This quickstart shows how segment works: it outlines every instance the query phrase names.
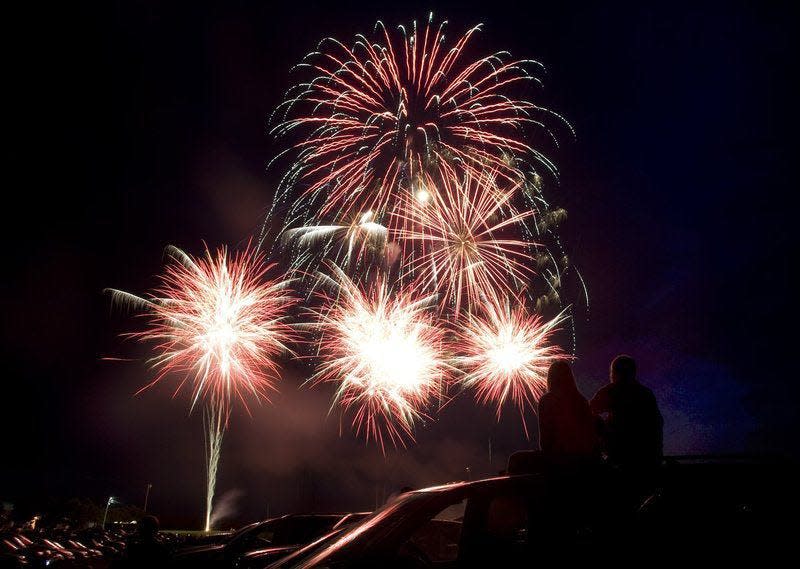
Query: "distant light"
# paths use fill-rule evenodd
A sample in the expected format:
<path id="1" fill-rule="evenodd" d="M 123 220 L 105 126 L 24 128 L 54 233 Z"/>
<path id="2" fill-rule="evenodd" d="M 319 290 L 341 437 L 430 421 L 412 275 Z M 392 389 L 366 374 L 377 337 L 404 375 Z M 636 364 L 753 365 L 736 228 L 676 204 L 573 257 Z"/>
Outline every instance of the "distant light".
<path id="1" fill-rule="evenodd" d="M 420 203 L 424 204 L 429 202 L 430 198 L 430 194 L 426 189 L 422 188 L 416 192 L 416 198 Z"/>

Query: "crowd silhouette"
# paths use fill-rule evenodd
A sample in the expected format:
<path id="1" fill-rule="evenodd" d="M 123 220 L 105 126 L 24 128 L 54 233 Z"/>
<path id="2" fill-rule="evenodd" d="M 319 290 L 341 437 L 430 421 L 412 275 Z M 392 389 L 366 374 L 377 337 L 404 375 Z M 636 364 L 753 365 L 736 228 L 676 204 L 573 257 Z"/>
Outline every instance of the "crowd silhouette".
<path id="1" fill-rule="evenodd" d="M 548 390 L 539 401 L 539 427 L 541 455 L 547 464 L 576 464 L 598 462 L 603 456 L 610 463 L 631 471 L 652 469 L 660 464 L 663 456 L 663 420 L 653 392 L 637 380 L 635 359 L 627 355 L 619 355 L 611 362 L 609 383 L 603 387 L 588 401 L 579 393 L 569 362 L 562 360 L 554 362 L 548 370 Z"/>

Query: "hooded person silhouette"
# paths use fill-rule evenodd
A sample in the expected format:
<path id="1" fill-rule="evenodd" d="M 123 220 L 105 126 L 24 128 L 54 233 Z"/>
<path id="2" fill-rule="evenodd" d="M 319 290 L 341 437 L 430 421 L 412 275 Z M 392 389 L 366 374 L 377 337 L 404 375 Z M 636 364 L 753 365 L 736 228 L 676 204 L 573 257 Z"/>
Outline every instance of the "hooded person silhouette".
<path id="1" fill-rule="evenodd" d="M 548 461 L 557 463 L 564 462 L 568 463 L 590 461 L 599 458 L 598 440 L 595 422 L 588 401 L 579 393 L 569 362 L 560 360 L 553 363 L 548 370 L 548 391 L 540 398 L 538 411 L 540 444 L 542 452 Z"/>

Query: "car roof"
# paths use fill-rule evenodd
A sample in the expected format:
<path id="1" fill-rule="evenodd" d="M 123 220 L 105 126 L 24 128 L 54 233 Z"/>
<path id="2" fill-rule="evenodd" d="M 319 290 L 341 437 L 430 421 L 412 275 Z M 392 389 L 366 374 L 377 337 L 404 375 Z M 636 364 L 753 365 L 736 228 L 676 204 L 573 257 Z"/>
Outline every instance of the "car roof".
<path id="1" fill-rule="evenodd" d="M 373 516 L 363 523 L 338 534 L 339 537 L 330 543 L 326 543 L 321 549 L 311 552 L 316 546 L 336 533 L 329 534 L 296 552 L 302 558 L 306 550 L 312 555 L 304 563 L 322 558 L 327 552 L 332 551 L 366 531 L 402 504 L 406 504 L 426 497 L 430 498 L 440 494 L 444 500 L 446 494 L 463 493 L 465 496 L 474 492 L 484 492 L 505 491 L 505 487 L 512 488 L 518 485 L 523 487 L 529 484 L 543 481 L 547 478 L 546 474 L 529 472 L 498 476 L 472 481 L 462 481 L 438 485 L 410 491 L 401 495 L 388 507 L 375 512 Z M 676 468 L 688 475 L 692 473 L 700 473 L 710 465 L 720 468 L 732 463 L 758 465 L 765 464 L 764 461 L 753 460 L 752 457 L 738 457 L 734 460 L 728 457 L 712 456 L 707 455 L 702 457 L 688 456 L 665 459 L 665 471 Z M 575 473 L 593 476 L 599 471 L 613 475 L 617 468 L 606 464 L 600 464 L 589 467 L 576 469 Z"/>
<path id="2" fill-rule="evenodd" d="M 436 500 L 440 497 L 444 499 L 451 494 L 469 494 L 473 492 L 495 491 L 504 487 L 536 480 L 541 478 L 534 475 L 511 476 L 506 475 L 473 481 L 453 483 L 429 487 L 404 493 L 393 502 L 387 505 L 365 521 L 351 528 L 338 532 L 333 532 L 299 550 L 297 553 L 302 556 L 306 550 L 310 553 L 320 543 L 330 537 L 340 536 L 331 543 L 326 543 L 319 551 L 314 551 L 310 559 L 304 559 L 303 564 L 320 559 L 330 552 L 337 550 L 346 543 L 351 542 L 360 534 L 368 532 L 384 518 L 391 515 L 399 508 L 410 505 L 414 502 Z"/>
<path id="3" fill-rule="evenodd" d="M 479 486 L 483 486 L 489 484 L 502 483 L 512 477 L 510 476 L 504 475 L 473 481 L 467 481 L 453 482 L 435 486 L 428 487 L 417 490 L 410 491 L 409 493 L 419 493 L 444 492 L 461 489 Z"/>

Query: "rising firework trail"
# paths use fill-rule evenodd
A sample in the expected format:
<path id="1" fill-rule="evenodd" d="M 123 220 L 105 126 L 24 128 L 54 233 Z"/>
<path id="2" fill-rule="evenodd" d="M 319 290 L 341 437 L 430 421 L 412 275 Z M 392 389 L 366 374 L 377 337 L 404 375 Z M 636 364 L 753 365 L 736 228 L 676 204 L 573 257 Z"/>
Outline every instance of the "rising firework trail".
<path id="1" fill-rule="evenodd" d="M 337 385 L 334 405 L 339 405 L 343 412 L 352 412 L 353 429 L 368 440 L 375 440 L 384 449 L 385 442 L 403 445 L 406 438 L 413 439 L 413 428 L 416 421 L 426 417 L 425 411 L 434 397 L 441 393 L 452 372 L 446 353 L 444 328 L 436 325 L 430 307 L 435 301 L 435 295 L 419 296 L 409 291 L 393 292 L 383 278 L 373 279 L 364 289 L 355 283 L 338 267 L 331 265 L 332 276 L 320 274 L 321 283 L 331 289 L 333 293 L 319 292 L 323 307 L 313 310 L 311 327 L 320 333 L 319 353 L 322 362 L 311 381 L 315 383 L 328 382 Z"/>
<path id="2" fill-rule="evenodd" d="M 549 367 L 555 360 L 563 358 L 564 354 L 558 346 L 552 343 L 552 335 L 565 319 L 563 311 L 548 322 L 539 316 L 529 314 L 523 302 L 507 299 L 500 301 L 494 299 L 485 304 L 481 314 L 469 314 L 467 321 L 457 332 L 460 351 L 457 361 L 465 372 L 462 382 L 465 387 L 475 390 L 476 398 L 480 403 L 495 406 L 498 421 L 505 403 L 510 402 L 519 410 L 527 437 L 528 433 L 524 414 L 527 409 L 533 409 L 533 405 L 547 389 L 546 378 Z"/>
<path id="3" fill-rule="evenodd" d="M 212 525 L 213 500 L 215 495 L 217 476 L 223 438 L 226 426 L 225 420 L 226 410 L 216 401 L 209 401 L 204 410 L 204 418 L 206 453 L 207 483 L 205 518 L 204 529 L 210 532 Z"/>
<path id="4" fill-rule="evenodd" d="M 227 426 L 233 401 L 240 400 L 246 408 L 248 395 L 256 400 L 267 399 L 279 378 L 278 355 L 288 350 L 287 343 L 294 339 L 294 333 L 286 322 L 289 310 L 297 301 L 288 291 L 288 281 L 267 279 L 266 275 L 273 267 L 265 264 L 262 256 L 247 251 L 231 256 L 224 247 L 213 254 L 207 250 L 204 257 L 193 258 L 179 249 L 170 247 L 166 250 L 171 260 L 160 277 L 160 284 L 150 297 L 141 297 L 117 290 L 110 290 L 115 302 L 130 305 L 143 310 L 147 320 L 146 329 L 126 335 L 141 341 L 154 343 L 155 356 L 148 360 L 157 372 L 155 379 L 142 389 L 148 388 L 170 376 L 180 377 L 174 395 L 186 385 L 190 384 L 192 409 L 202 400 L 206 405 L 207 469 L 206 530 L 210 529 L 210 518 L 223 433 Z"/>

